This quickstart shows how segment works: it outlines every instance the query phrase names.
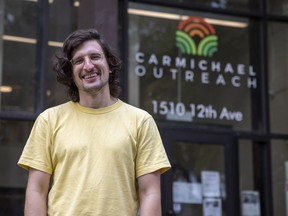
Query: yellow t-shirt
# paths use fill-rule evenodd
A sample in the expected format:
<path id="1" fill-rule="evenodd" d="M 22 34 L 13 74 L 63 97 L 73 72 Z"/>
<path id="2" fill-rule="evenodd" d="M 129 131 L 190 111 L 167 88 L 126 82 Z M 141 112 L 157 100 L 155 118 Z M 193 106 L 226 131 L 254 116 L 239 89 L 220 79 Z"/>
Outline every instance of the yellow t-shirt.
<path id="1" fill-rule="evenodd" d="M 132 216 L 136 215 L 138 208 L 137 184 L 136 177 L 159 170 L 163 173 L 171 167 L 168 160 L 156 125 L 152 117 L 144 111 L 118 100 L 114 105 L 105 108 L 95 109 L 82 107 L 78 103 L 70 102 L 47 110 L 40 114 L 35 123 L 18 163 L 22 167 L 26 169 L 30 167 L 43 171 L 52 175 L 52 185 L 48 197 L 48 215 L 55 216 L 65 215 L 74 216 L 111 215 Z"/>

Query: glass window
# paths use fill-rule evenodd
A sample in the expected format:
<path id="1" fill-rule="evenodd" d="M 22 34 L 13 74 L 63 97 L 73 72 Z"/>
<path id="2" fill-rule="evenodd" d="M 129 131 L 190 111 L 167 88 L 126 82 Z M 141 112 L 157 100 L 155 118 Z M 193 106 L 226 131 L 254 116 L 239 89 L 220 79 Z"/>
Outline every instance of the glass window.
<path id="1" fill-rule="evenodd" d="M 0 187 L 22 187 L 26 186 L 26 178 L 25 171 L 21 168 L 17 166 L 17 162 L 29 135 L 31 129 L 34 122 L 19 121 L 11 120 L 0 120 L 0 156 L 1 160 L 0 167 L 3 173 L 1 174 L 0 183 Z"/>
<path id="2" fill-rule="evenodd" d="M 52 46 L 50 46 L 48 55 L 50 60 L 48 66 L 49 67 L 48 74 L 48 79 L 47 98 L 47 106 L 50 107 L 61 104 L 69 100 L 68 99 L 66 88 L 65 86 L 57 82 L 56 77 L 56 75 L 52 68 L 53 60 L 54 57 L 56 52 L 58 51 L 58 47 Z"/>
<path id="3" fill-rule="evenodd" d="M 62 44 L 65 39 L 71 32 L 77 28 L 77 13 L 81 5 L 74 5 L 73 2 L 79 2 L 77 1 L 51 1 L 49 5 L 49 46 L 48 55 L 49 59 L 48 66 L 48 81 L 47 98 L 47 102 L 48 108 L 62 103 L 68 100 L 65 86 L 61 84 L 56 81 L 56 75 L 52 68 L 53 61 L 55 54 L 62 46 Z M 62 15 L 65 14 L 65 16 Z"/>
<path id="4" fill-rule="evenodd" d="M 253 150 L 252 141 L 242 140 L 239 142 L 239 161 L 240 181 L 240 190 L 243 191 L 247 191 L 254 190 L 254 184 L 253 157 Z"/>
<path id="5" fill-rule="evenodd" d="M 288 184 L 288 140 L 274 140 L 271 145 L 272 170 L 273 195 L 274 215 L 285 215 L 286 213 L 287 204 L 288 190 L 287 192 Z"/>
<path id="6" fill-rule="evenodd" d="M 260 92 L 258 76 L 260 76 L 259 62 L 256 42 L 257 34 L 254 23 L 247 19 L 204 13 L 138 4 L 130 4 L 129 11 L 129 102 L 150 112 L 157 120 L 168 121 L 181 121 L 205 124 L 219 124 L 241 130 L 250 130 L 252 126 L 252 115 L 251 107 L 256 106 L 259 99 L 256 95 Z"/>
<path id="7" fill-rule="evenodd" d="M 288 111 L 287 113 L 288 105 L 288 65 L 287 61 L 288 57 L 288 24 L 281 23 L 271 22 L 268 27 L 269 39 L 268 47 L 269 69 L 269 91 L 270 113 L 271 131 L 277 133 L 288 133 L 288 129 L 287 125 L 288 119 Z"/>
<path id="8" fill-rule="evenodd" d="M 288 2 L 285 0 L 266 0 L 267 4 L 267 9 L 268 13 L 278 15 L 288 15 Z"/>
<path id="9" fill-rule="evenodd" d="M 0 182 L 0 215 L 23 215 L 26 181 L 27 183 L 27 172 L 21 168 L 17 166 L 18 160 L 28 137 L 33 124 L 33 122 L 18 121 L 12 120 L 0 120 L 0 157 L 1 161 L 0 166 L 1 173 Z"/>
<path id="10" fill-rule="evenodd" d="M 4 23 L 4 27 L 2 31 L 0 29 L 0 35 L 1 39 L 0 46 L 0 111 L 24 111 L 33 112 L 35 105 L 35 96 L 36 92 L 35 88 L 36 76 L 36 36 L 37 8 L 35 2 L 28 1 L 7 0 L 1 1 L 0 16 L 0 24 Z"/>
<path id="11" fill-rule="evenodd" d="M 7 215 L 24 215 L 24 211 L 25 193 L 25 188 L 0 188 L 0 215 L 6 216 Z"/>

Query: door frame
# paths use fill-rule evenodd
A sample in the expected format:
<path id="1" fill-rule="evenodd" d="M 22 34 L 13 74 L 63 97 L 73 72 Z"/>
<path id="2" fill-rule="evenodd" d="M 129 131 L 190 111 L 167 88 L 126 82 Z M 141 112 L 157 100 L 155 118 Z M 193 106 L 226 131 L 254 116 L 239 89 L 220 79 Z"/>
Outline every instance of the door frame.
<path id="1" fill-rule="evenodd" d="M 173 153 L 172 150 L 172 146 L 175 141 L 204 143 L 202 144 L 222 145 L 224 148 L 224 160 L 226 199 L 225 207 L 226 211 L 226 216 L 240 216 L 240 201 L 239 170 L 238 147 L 238 140 L 236 136 L 230 130 L 218 131 L 209 131 L 197 129 L 183 128 L 165 128 L 161 127 L 160 131 L 162 138 L 168 157 L 172 158 Z M 171 168 L 167 173 L 163 174 L 162 179 L 161 185 L 162 191 L 162 215 L 173 215 L 173 204 L 172 195 L 173 173 Z"/>

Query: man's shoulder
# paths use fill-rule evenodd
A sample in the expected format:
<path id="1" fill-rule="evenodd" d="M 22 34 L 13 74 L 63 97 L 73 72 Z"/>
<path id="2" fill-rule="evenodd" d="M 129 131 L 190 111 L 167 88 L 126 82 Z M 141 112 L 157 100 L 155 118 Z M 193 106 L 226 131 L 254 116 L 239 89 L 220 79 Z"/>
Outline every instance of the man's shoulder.
<path id="1" fill-rule="evenodd" d="M 47 116 L 45 117 L 52 115 L 60 116 L 66 114 L 70 112 L 73 107 L 74 103 L 71 101 L 68 102 L 51 107 L 50 107 L 43 111 L 40 115 L 44 117 Z"/>
<path id="2" fill-rule="evenodd" d="M 125 110 L 126 112 L 127 110 L 127 114 L 134 114 L 139 115 L 150 116 L 150 114 L 145 110 L 136 106 L 130 104 L 126 102 L 121 102 L 123 103 L 123 107 Z"/>
<path id="3" fill-rule="evenodd" d="M 128 120 L 128 119 L 133 121 L 139 122 L 137 123 L 141 124 L 148 121 L 147 120 L 151 121 L 155 121 L 154 120 L 151 114 L 147 111 L 143 109 L 133 105 L 127 103 L 123 103 L 121 111 L 123 113 L 121 113 L 124 118 Z"/>

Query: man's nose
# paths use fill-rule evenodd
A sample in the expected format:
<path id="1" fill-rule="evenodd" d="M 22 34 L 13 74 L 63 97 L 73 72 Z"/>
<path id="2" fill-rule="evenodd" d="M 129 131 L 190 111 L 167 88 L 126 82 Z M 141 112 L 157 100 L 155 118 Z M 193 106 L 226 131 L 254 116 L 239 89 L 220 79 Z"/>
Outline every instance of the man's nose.
<path id="1" fill-rule="evenodd" d="M 84 69 L 89 70 L 94 67 L 94 65 L 91 60 L 88 56 L 85 56 L 84 59 L 84 67 L 83 65 Z"/>

